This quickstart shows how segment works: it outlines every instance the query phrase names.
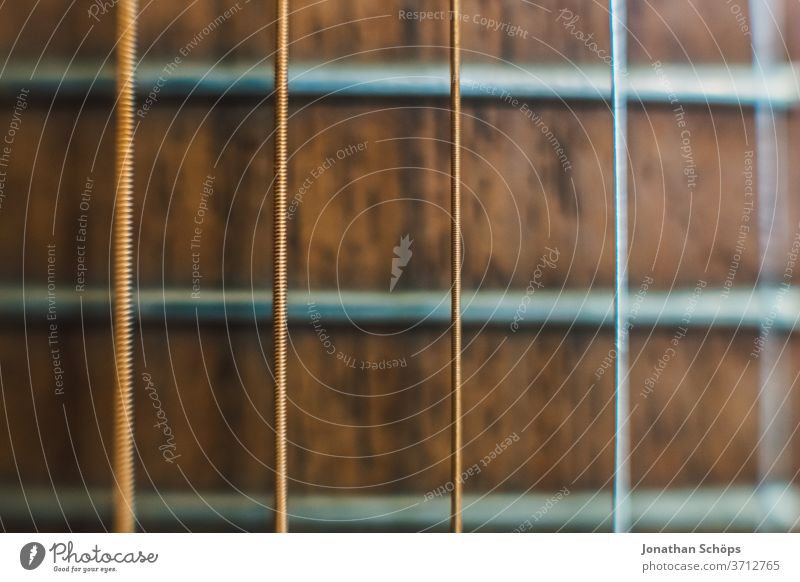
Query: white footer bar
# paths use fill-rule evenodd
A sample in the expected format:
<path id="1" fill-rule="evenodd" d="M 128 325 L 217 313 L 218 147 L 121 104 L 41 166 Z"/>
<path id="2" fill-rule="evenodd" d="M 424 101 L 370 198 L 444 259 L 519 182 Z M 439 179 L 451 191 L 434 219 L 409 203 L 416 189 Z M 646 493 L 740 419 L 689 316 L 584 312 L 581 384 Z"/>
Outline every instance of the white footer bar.
<path id="1" fill-rule="evenodd" d="M 186 580 L 195 573 L 203 580 L 255 580 L 396 581 L 444 579 L 469 580 L 672 580 L 797 580 L 800 575 L 797 534 L 761 534 L 358 534 L 4 534 L 0 539 L 0 580 L 92 579 L 101 580 Z"/>

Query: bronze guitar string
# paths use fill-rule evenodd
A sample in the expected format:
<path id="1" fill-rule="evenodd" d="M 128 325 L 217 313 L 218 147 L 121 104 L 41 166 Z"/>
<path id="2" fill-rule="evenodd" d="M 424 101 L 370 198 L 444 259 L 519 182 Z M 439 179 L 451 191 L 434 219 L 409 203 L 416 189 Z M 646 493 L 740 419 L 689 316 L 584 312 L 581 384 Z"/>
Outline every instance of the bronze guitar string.
<path id="1" fill-rule="evenodd" d="M 115 532 L 133 532 L 135 528 L 135 508 L 133 402 L 133 313 L 132 291 L 133 277 L 133 182 L 134 128 L 134 75 L 136 52 L 137 18 L 137 0 L 120 0 L 117 21 L 118 36 L 117 49 L 116 165 L 116 185 L 114 219 L 114 296 L 113 325 L 116 368 L 113 474 L 114 484 L 113 507 L 113 528 Z"/>
<path id="2" fill-rule="evenodd" d="M 462 254 L 461 239 L 461 161 L 460 157 L 461 141 L 460 48 L 460 33 L 461 9 L 460 0 L 451 0 L 450 43 L 451 111 L 451 306 L 451 480 L 453 487 L 451 498 L 451 513 L 450 524 L 452 533 L 462 532 L 462 451 L 461 355 L 461 258 Z"/>
<path id="3" fill-rule="evenodd" d="M 273 310 L 274 360 L 275 488 L 274 500 L 275 508 L 275 532 L 288 532 L 287 505 L 287 393 L 286 387 L 287 347 L 287 153 L 288 115 L 288 0 L 277 0 L 277 28 L 275 73 L 275 156 L 274 207 Z"/>

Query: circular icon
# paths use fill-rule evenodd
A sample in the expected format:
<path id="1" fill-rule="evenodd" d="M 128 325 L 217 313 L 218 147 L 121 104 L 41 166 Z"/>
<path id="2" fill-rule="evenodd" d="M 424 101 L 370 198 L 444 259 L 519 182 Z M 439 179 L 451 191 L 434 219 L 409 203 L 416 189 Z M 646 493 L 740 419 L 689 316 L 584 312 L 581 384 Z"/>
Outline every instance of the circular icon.
<path id="1" fill-rule="evenodd" d="M 43 545 L 37 542 L 29 542 L 23 546 L 20 552 L 20 562 L 23 568 L 27 570 L 33 570 L 40 566 L 45 557 L 45 549 Z"/>

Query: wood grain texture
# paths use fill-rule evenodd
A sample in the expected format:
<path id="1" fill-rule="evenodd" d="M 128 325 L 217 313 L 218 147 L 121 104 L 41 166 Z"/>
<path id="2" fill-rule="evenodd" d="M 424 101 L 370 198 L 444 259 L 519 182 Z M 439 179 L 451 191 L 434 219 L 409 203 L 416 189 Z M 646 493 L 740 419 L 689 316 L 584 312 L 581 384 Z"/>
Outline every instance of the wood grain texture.
<path id="1" fill-rule="evenodd" d="M 378 3 L 343 0 L 298 0 L 292 4 L 293 59 L 346 58 L 375 61 L 445 59 L 447 23 L 439 17 L 417 22 L 403 14 L 422 11 L 434 12 L 447 10 L 447 2 L 424 2 L 420 0 L 393 0 Z M 594 36 L 600 49 L 608 50 L 608 11 L 604 2 L 575 0 L 526 2 L 522 0 L 465 0 L 463 10 L 467 18 L 463 25 L 465 60 L 505 59 L 517 62 L 592 62 L 598 57 L 578 33 Z M 141 4 L 141 53 L 146 57 L 170 59 L 209 24 L 228 12 L 215 31 L 191 49 L 191 59 L 221 58 L 238 60 L 267 57 L 274 49 L 274 0 L 193 0 L 186 3 L 152 0 Z M 691 0 L 677 0 L 669 3 L 639 2 L 630 5 L 631 59 L 637 62 L 713 62 L 746 63 L 750 60 L 748 3 L 740 0 L 722 5 Z M 104 58 L 111 52 L 114 41 L 114 11 L 91 10 L 92 2 L 66 4 L 58 0 L 45 0 L 35 3 L 3 8 L 2 52 L 20 56 L 60 59 L 73 54 Z M 796 3 L 789 2 L 784 18 L 788 24 L 783 36 L 792 53 L 796 55 Z M 482 19 L 508 23 L 508 27 L 487 28 Z M 518 26 L 522 32 L 508 34 L 510 26 Z M 569 28 L 563 24 L 578 16 Z"/>
<path id="2" fill-rule="evenodd" d="M 398 291 L 439 289 L 446 298 L 448 283 L 448 116 L 446 100 L 328 99 L 318 103 L 291 101 L 289 200 L 298 202 L 289 224 L 289 288 L 388 290 L 394 245 L 406 234 L 413 239 L 414 258 L 404 270 Z M 465 241 L 464 288 L 508 291 L 521 299 L 546 247 L 559 249 L 559 262 L 540 279 L 549 289 L 609 288 L 613 282 L 611 117 L 606 103 L 531 102 L 514 106 L 486 100 L 464 102 L 463 221 Z M 291 492 L 425 492 L 446 483 L 448 462 L 448 343 L 445 329 L 329 329 L 337 350 L 327 355 L 310 322 L 291 328 L 289 448 Z M 200 289 L 270 287 L 271 244 L 272 108 L 268 102 L 161 99 L 136 128 L 137 282 L 146 287 L 177 287 L 191 292 L 194 265 L 191 244 L 208 176 L 214 193 L 205 199 L 199 255 Z M 464 329 L 465 464 L 476 463 L 514 432 L 521 438 L 464 485 L 467 491 L 609 487 L 613 466 L 613 386 L 610 375 L 595 376 L 613 345 L 609 330 L 549 328 L 522 332 Z M 140 486 L 169 489 L 264 490 L 271 488 L 272 438 L 269 328 L 148 322 L 137 355 L 136 412 Z M 755 148 L 752 112 L 733 108 L 686 107 L 684 129 L 668 106 L 633 106 L 630 113 L 631 177 L 630 242 L 632 287 L 648 275 L 661 291 L 708 282 L 708 293 L 719 293 L 740 242 L 748 153 Z M 753 483 L 755 475 L 757 369 L 750 357 L 752 331 L 692 330 L 648 397 L 639 394 L 676 330 L 635 329 L 632 342 L 633 480 L 635 486 Z M 113 183 L 113 112 L 109 103 L 51 102 L 34 96 L 14 144 L 0 220 L 0 284 L 47 284 L 48 244 L 55 244 L 57 293 L 72 294 L 77 279 L 80 203 L 88 178 L 92 181 L 86 248 L 86 283 L 107 287 Z M 112 366 L 109 321 L 59 325 L 66 393 L 55 396 L 44 313 L 1 322 L 0 351 L 3 391 L 0 437 L 0 479 L 3 483 L 108 485 Z M 434 2 L 294 1 L 292 59 L 444 62 L 447 26 L 442 20 L 416 24 L 398 17 L 398 10 L 438 9 Z M 463 24 L 465 59 L 525 63 L 595 63 L 598 57 L 556 20 L 562 7 L 580 17 L 576 29 L 594 34 L 600 49 L 608 47 L 607 9 L 597 2 L 464 1 L 465 13 L 520 25 L 531 38 L 514 38 L 472 22 Z M 632 61 L 747 63 L 749 46 L 727 6 L 684 1 L 631 4 Z M 92 21 L 83 2 L 65 13 L 62 1 L 0 9 L 0 53 L 13 59 L 107 58 L 113 46 L 113 12 Z M 141 47 L 146 59 L 166 64 L 235 1 L 141 2 Z M 273 45 L 272 2 L 240 2 L 237 10 L 191 50 L 186 60 L 246 62 L 268 57 Z M 747 235 L 733 284 L 747 289 L 758 271 L 755 230 Z M 164 461 L 165 436 L 144 373 L 149 374 L 173 435 L 177 462 Z M 687 183 L 683 129 L 687 130 L 698 177 L 692 189 Z M 388 370 L 354 370 L 345 361 L 406 362 Z M 791 154 L 796 155 L 798 117 L 790 115 Z M 12 103 L 2 103 L 0 134 L 10 117 Z M 794 201 L 788 215 L 793 237 L 799 215 Z M 567 170 L 543 124 L 563 149 Z"/>

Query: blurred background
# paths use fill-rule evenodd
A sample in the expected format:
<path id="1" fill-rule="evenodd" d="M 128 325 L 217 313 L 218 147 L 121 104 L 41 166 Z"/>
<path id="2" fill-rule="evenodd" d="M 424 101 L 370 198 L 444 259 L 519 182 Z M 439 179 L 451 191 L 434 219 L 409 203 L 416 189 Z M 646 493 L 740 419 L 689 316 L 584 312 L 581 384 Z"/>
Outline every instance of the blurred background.
<path id="1" fill-rule="evenodd" d="M 797 528 L 797 344 L 792 335 L 800 302 L 794 283 L 800 214 L 788 186 L 797 182 L 797 83 L 791 63 L 798 57 L 800 6 L 795 0 L 631 2 L 628 10 L 629 86 L 630 419 L 615 427 L 613 301 L 615 243 L 608 6 L 591 0 L 463 0 L 464 444 L 465 529 L 487 531 L 609 531 L 616 430 L 628 431 L 634 530 L 785 531 Z M 447 528 L 449 479 L 449 111 L 447 2 L 296 0 L 291 4 L 289 281 L 290 285 L 289 460 L 291 529 L 298 531 L 443 531 Z M 273 474 L 271 294 L 274 2 L 250 0 L 140 0 L 136 133 L 136 275 L 137 325 L 135 397 L 139 529 L 146 531 L 270 530 Z M 109 298 L 114 190 L 114 0 L 40 0 L 0 6 L 0 389 L 0 517 L 4 531 L 97 531 L 110 527 L 112 404 L 115 381 Z"/>

